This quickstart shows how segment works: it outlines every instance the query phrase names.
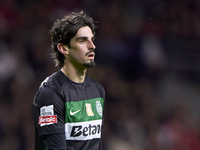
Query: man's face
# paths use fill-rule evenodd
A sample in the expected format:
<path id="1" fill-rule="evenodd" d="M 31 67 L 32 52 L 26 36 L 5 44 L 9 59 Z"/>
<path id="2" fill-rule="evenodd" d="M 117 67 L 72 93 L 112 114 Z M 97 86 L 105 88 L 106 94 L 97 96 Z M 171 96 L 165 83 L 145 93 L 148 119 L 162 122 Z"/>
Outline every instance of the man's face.
<path id="1" fill-rule="evenodd" d="M 71 39 L 70 44 L 68 56 L 69 61 L 73 64 L 78 67 L 80 66 L 91 67 L 95 66 L 95 64 L 94 60 L 95 54 L 94 52 L 95 46 L 93 42 L 94 38 L 94 36 L 91 30 L 88 26 L 83 26 L 85 27 L 82 27 L 78 30 L 76 35 Z"/>

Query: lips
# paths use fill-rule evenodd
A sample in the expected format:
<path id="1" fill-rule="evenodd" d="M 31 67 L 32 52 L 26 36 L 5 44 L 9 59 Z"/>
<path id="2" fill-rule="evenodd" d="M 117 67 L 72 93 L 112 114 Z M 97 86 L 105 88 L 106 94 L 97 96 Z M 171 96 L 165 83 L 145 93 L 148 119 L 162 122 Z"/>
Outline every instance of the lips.
<path id="1" fill-rule="evenodd" d="M 94 54 L 89 54 L 88 57 L 94 57 Z"/>
<path id="2" fill-rule="evenodd" d="M 89 54 L 88 53 L 87 57 L 94 57 L 95 55 L 93 52 Z"/>

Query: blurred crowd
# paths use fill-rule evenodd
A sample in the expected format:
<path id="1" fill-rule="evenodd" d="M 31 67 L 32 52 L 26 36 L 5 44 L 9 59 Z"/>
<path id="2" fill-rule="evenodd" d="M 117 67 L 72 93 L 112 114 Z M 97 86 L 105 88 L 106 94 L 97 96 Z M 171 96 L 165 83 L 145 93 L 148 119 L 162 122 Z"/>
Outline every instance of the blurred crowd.
<path id="1" fill-rule="evenodd" d="M 1 0 L 0 3 L 0 150 L 34 150 L 34 126 L 32 114 L 32 104 L 34 96 L 41 82 L 49 75 L 58 70 L 54 65 L 51 56 L 51 44 L 49 32 L 53 22 L 57 19 L 62 17 L 72 11 L 84 11 L 98 21 L 95 41 L 96 47 L 96 67 L 88 70 L 88 76 L 96 79 L 105 87 L 106 91 L 105 117 L 103 131 L 103 144 L 105 150 L 200 150 L 200 112 L 198 107 L 200 103 L 199 87 L 200 79 L 200 71 L 199 67 L 200 61 L 200 0 L 194 0 L 90 0 L 21 0 Z"/>

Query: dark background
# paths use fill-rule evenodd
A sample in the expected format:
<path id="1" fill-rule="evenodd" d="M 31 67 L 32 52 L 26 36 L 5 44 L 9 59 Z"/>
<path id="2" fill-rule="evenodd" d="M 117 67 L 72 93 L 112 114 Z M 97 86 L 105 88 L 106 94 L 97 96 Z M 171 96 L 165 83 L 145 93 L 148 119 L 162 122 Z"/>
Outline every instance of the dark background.
<path id="1" fill-rule="evenodd" d="M 49 75 L 58 70 L 54 65 L 50 55 L 51 51 L 49 30 L 56 19 L 62 17 L 72 11 L 79 11 L 83 10 L 98 22 L 95 42 L 96 46 L 96 67 L 88 70 L 88 76 L 92 77 L 99 81 L 106 89 L 106 105 L 105 109 L 106 113 L 103 135 L 104 146 L 105 150 L 200 150 L 200 56 L 200 0 L 75 0 L 71 1 L 67 0 L 1 0 L 0 3 L 0 150 L 34 150 L 34 127 L 32 113 L 32 102 L 35 94 L 41 82 Z"/>

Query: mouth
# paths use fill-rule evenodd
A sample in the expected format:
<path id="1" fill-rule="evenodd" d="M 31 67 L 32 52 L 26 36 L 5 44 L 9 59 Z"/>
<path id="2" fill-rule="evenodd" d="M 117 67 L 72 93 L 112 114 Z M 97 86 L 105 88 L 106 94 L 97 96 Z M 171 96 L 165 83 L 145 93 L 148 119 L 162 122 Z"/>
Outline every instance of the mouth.
<path id="1" fill-rule="evenodd" d="M 93 53 L 91 53 L 87 55 L 87 57 L 92 58 L 94 58 L 95 54 Z"/>

